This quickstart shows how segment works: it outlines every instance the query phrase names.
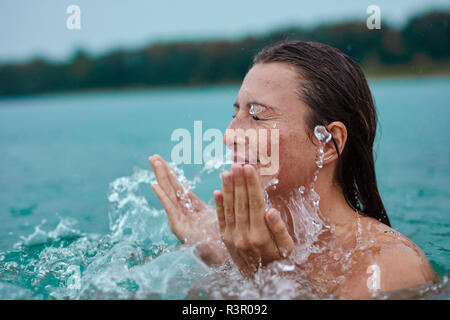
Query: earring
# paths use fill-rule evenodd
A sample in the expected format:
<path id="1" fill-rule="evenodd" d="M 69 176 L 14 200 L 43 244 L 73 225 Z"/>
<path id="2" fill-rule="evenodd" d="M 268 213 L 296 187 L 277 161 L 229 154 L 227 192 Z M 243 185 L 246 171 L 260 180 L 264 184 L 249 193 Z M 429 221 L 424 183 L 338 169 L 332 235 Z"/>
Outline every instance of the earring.
<path id="1" fill-rule="evenodd" d="M 332 155 L 328 157 L 324 159 L 323 160 L 325 161 L 330 159 L 334 156 Z"/>

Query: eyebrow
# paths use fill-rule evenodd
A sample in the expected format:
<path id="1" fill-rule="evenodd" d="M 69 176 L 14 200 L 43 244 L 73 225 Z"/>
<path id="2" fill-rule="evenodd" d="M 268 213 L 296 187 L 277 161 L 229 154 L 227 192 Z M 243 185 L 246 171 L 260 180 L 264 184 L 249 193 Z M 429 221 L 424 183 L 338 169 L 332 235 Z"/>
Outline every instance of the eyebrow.
<path id="1" fill-rule="evenodd" d="M 250 107 L 253 103 L 254 104 L 262 106 L 269 109 L 273 110 L 276 109 L 266 104 L 256 101 L 251 101 L 246 104 L 250 109 Z M 239 108 L 240 106 L 238 102 L 236 101 L 233 105 L 234 107 Z"/>

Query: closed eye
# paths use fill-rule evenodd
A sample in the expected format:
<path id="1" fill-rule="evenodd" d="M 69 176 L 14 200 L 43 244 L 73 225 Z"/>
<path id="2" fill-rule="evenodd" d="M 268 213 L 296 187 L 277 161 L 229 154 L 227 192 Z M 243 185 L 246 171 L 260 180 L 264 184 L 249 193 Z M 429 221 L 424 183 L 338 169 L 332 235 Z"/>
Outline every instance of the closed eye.
<path id="1" fill-rule="evenodd" d="M 240 108 L 238 103 L 234 103 L 233 108 L 234 106 L 234 114 L 232 116 L 233 119 L 235 119 L 236 115 L 238 112 Z M 262 120 L 258 117 L 254 115 L 252 115 L 252 117 L 255 121 L 259 121 Z M 251 105 L 250 103 L 249 105 Z"/>
<path id="2" fill-rule="evenodd" d="M 260 118 L 256 116 L 252 116 L 252 118 L 256 121 L 262 120 Z M 236 115 L 235 113 L 233 116 L 232 114 L 232 119 L 235 119 Z"/>

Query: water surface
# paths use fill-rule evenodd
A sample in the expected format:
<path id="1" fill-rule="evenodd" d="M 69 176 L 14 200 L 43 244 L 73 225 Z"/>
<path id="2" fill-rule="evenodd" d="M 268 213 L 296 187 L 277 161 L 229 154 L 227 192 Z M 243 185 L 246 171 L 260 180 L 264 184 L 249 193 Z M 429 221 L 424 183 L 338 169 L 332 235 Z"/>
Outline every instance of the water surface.
<path id="1" fill-rule="evenodd" d="M 0 100 L 0 262 L 0 299 L 120 298 L 173 298 L 202 297 L 201 279 L 210 272 L 196 257 L 193 248 L 182 246 L 169 231 L 166 218 L 159 202 L 150 189 L 150 182 L 154 180 L 147 161 L 148 155 L 158 153 L 168 160 L 174 143 L 169 138 L 175 128 L 185 128 L 193 132 L 193 120 L 203 120 L 203 130 L 218 127 L 223 133 L 232 117 L 232 106 L 239 88 L 234 86 L 221 87 L 168 89 L 65 94 L 7 99 Z M 450 248 L 448 238 L 450 227 L 449 203 L 450 113 L 450 78 L 372 80 L 371 86 L 379 113 L 380 126 L 375 145 L 377 177 L 380 191 L 393 226 L 420 246 L 439 274 L 443 277 L 449 273 Z M 220 187 L 219 170 L 202 174 L 194 190 L 205 203 L 211 200 L 213 190 Z M 191 180 L 201 171 L 202 165 L 183 166 L 186 177 Z M 435 289 L 437 297 L 448 299 L 448 289 Z M 247 297 L 255 298 L 249 288 Z M 218 292 L 216 298 L 227 296 Z"/>

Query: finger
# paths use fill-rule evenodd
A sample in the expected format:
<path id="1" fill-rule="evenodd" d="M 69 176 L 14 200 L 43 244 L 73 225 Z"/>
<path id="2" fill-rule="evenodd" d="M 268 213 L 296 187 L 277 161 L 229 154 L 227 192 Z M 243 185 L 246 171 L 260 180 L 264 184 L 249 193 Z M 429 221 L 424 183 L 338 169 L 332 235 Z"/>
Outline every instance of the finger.
<path id="1" fill-rule="evenodd" d="M 180 191 L 184 193 L 184 187 L 175 179 L 174 175 L 171 171 L 172 168 L 169 165 L 162 157 L 157 154 L 156 154 L 151 157 L 155 160 L 153 161 L 159 160 L 163 165 L 163 167 L 165 171 L 165 175 L 166 175 L 173 190 L 170 190 L 170 192 L 171 193 L 173 194 L 172 198 L 177 198 L 176 194 Z M 205 208 L 205 206 L 204 202 L 199 199 L 195 194 L 190 191 L 189 190 L 187 194 L 190 199 L 193 205 L 195 210 L 201 210 Z M 165 191 L 168 193 L 169 191 Z"/>
<path id="2" fill-rule="evenodd" d="M 222 233 L 224 233 L 226 224 L 225 222 L 224 207 L 223 200 L 224 200 L 222 192 L 215 190 L 213 194 L 214 201 L 215 203 L 218 220 L 220 231 Z"/>
<path id="3" fill-rule="evenodd" d="M 183 191 L 183 187 L 175 178 L 171 171 L 171 167 L 168 164 L 162 157 L 157 154 L 156 154 L 152 157 L 156 160 L 159 160 L 163 165 L 164 170 L 165 168 L 166 174 L 171 185 L 175 191 L 179 190 Z"/>
<path id="4" fill-rule="evenodd" d="M 273 236 L 275 242 L 277 246 L 282 257 L 286 257 L 293 249 L 294 244 L 292 238 L 288 232 L 286 227 L 280 216 L 280 213 L 276 209 L 272 208 L 267 212 L 266 217 L 267 224 Z"/>
<path id="5" fill-rule="evenodd" d="M 158 198 L 162 204 L 165 211 L 168 217 L 169 223 L 171 227 L 171 230 L 173 227 L 173 232 L 178 226 L 178 210 L 173 204 L 158 184 L 153 184 L 152 187 Z"/>
<path id="6" fill-rule="evenodd" d="M 173 203 L 177 203 L 177 199 L 176 194 L 171 185 L 167 173 L 161 160 L 156 157 L 149 157 L 149 161 L 155 174 L 158 184 L 164 191 L 168 197 Z"/>
<path id="7" fill-rule="evenodd" d="M 223 200 L 224 208 L 224 213 L 226 225 L 226 228 L 229 228 L 230 230 L 234 229 L 235 223 L 234 210 L 234 206 L 233 183 L 233 175 L 229 172 L 224 172 L 222 175 L 222 182 L 223 192 L 224 202 Z"/>
<path id="8" fill-rule="evenodd" d="M 232 167 L 234 187 L 234 209 L 236 224 L 236 228 L 243 230 L 248 230 L 249 228 L 248 221 L 249 223 L 249 218 L 248 199 L 245 180 L 243 173 L 242 166 L 233 163 Z"/>
<path id="9" fill-rule="evenodd" d="M 207 207 L 205 203 L 198 198 L 195 194 L 190 191 L 189 190 L 188 194 L 187 194 L 196 211 L 200 211 L 205 209 Z"/>
<path id="10" fill-rule="evenodd" d="M 248 204 L 249 208 L 249 212 L 250 228 L 258 230 L 263 231 L 267 230 L 266 224 L 264 219 L 265 211 L 265 204 L 263 192 L 259 180 L 258 175 L 254 167 L 250 165 L 246 165 L 244 168 L 246 183 L 247 181 Z"/>

